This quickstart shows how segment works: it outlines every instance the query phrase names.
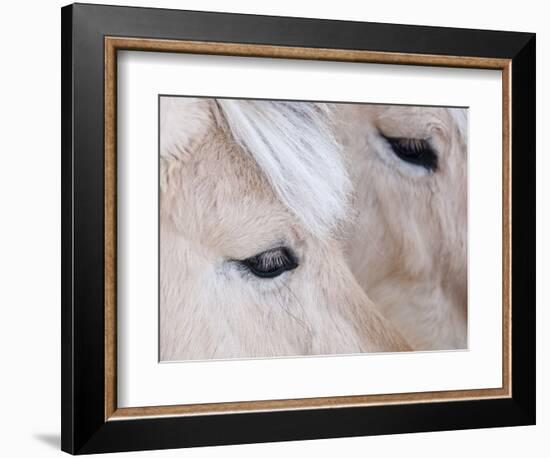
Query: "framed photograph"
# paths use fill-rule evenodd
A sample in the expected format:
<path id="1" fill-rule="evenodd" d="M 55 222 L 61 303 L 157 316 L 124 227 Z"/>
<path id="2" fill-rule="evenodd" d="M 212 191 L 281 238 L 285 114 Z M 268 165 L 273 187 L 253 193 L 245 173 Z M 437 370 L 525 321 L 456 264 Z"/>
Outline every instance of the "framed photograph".
<path id="1" fill-rule="evenodd" d="M 76 4 L 62 10 L 62 450 L 76 454 L 535 424 L 535 34 L 525 33 Z"/>

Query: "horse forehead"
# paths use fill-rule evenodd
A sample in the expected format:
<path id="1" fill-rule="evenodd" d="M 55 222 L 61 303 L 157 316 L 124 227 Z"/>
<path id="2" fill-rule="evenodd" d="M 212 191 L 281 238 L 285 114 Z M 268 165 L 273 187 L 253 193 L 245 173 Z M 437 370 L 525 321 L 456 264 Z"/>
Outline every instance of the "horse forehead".
<path id="1" fill-rule="evenodd" d="M 182 168 L 181 193 L 175 192 L 182 210 L 182 227 L 188 236 L 210 246 L 217 246 L 232 255 L 240 256 L 250 248 L 261 246 L 287 232 L 287 228 L 295 223 L 291 215 L 276 196 L 271 186 L 254 161 L 246 154 L 223 132 L 213 128 L 193 154 L 195 159 L 178 164 Z"/>
<path id="2" fill-rule="evenodd" d="M 447 108 L 437 107 L 399 106 L 356 104 L 341 107 L 340 115 L 344 124 L 350 121 L 361 122 L 367 122 L 376 127 L 386 126 L 391 127 L 398 127 L 411 130 L 420 130 L 430 124 L 448 124 L 454 121 Z"/>
<path id="3" fill-rule="evenodd" d="M 216 127 L 212 126 L 207 133 L 205 139 L 196 150 L 193 161 L 197 165 L 193 168 L 195 172 L 195 179 L 204 184 L 204 188 L 228 197 L 232 196 L 236 198 L 249 197 L 265 200 L 273 197 L 274 193 L 271 186 L 255 161 L 245 152 L 241 149 L 227 133 Z"/>
<path id="4" fill-rule="evenodd" d="M 160 132 L 160 153 L 162 157 L 177 157 L 180 159 L 184 159 L 191 154 L 194 148 L 205 136 L 212 127 L 213 123 L 213 119 L 211 109 L 211 102 L 207 99 L 187 97 L 162 96 L 159 101 L 159 110 L 160 120 L 159 124 Z"/>

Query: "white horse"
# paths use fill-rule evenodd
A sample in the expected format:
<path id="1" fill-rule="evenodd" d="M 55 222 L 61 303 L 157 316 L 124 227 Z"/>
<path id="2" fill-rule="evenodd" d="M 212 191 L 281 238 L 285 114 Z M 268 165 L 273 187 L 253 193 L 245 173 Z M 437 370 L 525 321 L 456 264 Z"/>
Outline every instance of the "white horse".
<path id="1" fill-rule="evenodd" d="M 465 149 L 462 121 L 449 110 L 422 109 L 409 117 L 406 128 L 397 126 L 403 113 L 396 109 L 393 125 L 388 109 L 363 105 L 330 106 L 303 102 L 279 102 L 162 97 L 160 110 L 161 198 L 161 260 L 160 339 L 161 360 L 182 360 L 334 354 L 459 347 L 465 342 L 465 227 L 465 196 Z M 434 158 L 430 164 L 411 158 L 413 148 L 426 153 L 428 145 Z M 412 230 L 421 232 L 426 225 L 427 234 L 400 234 L 417 214 L 418 222 Z M 399 195 L 399 188 L 423 198 L 430 192 L 428 203 Z M 444 174 L 453 175 L 463 188 L 442 184 Z M 454 195 L 433 197 L 441 185 Z M 449 225 L 456 234 L 435 240 Z M 432 127 L 430 117 L 446 121 Z M 462 172 L 446 170 L 457 163 Z M 442 210 L 433 205 L 440 197 Z M 389 209 L 395 213 L 393 219 L 385 213 Z M 392 207 L 391 199 L 401 199 Z M 392 288 L 404 288 L 392 294 Z"/>
<path id="2" fill-rule="evenodd" d="M 364 105 L 353 104 L 339 107 L 337 116 L 340 141 L 344 148 L 354 189 L 352 206 L 356 212 L 348 248 L 350 267 L 363 289 L 415 350 L 463 349 L 467 347 L 467 119 L 465 109 Z"/>

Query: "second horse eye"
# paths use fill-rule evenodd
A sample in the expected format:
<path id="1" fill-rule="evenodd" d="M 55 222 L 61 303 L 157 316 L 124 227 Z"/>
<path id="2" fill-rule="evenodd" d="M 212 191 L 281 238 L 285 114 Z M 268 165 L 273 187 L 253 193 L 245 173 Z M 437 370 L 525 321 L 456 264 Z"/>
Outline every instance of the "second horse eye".
<path id="1" fill-rule="evenodd" d="M 246 259 L 239 261 L 240 264 L 248 269 L 254 275 L 261 278 L 273 278 L 278 276 L 285 272 L 296 268 L 298 264 L 294 256 L 288 248 L 284 247 L 280 247 L 269 250 L 263 252 Z"/>
<path id="2" fill-rule="evenodd" d="M 438 164 L 438 158 L 428 139 L 422 139 L 398 137 L 390 137 L 382 136 L 389 144 L 394 154 L 402 160 L 411 164 L 423 167 L 430 171 L 436 171 Z"/>

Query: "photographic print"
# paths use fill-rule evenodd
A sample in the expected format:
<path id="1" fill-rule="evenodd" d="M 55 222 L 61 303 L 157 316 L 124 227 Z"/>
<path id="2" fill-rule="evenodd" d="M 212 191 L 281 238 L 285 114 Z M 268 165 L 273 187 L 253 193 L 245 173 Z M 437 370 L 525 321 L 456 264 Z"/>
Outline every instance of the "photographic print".
<path id="1" fill-rule="evenodd" d="M 531 33 L 76 4 L 62 8 L 61 275 L 61 447 L 67 453 L 82 454 L 527 425 L 536 424 L 536 303 L 535 94 L 536 36 Z"/>
<path id="2" fill-rule="evenodd" d="M 160 212 L 160 361 L 172 361 L 253 358 L 466 349 L 467 341 L 467 108 L 164 96 L 159 96 Z"/>

